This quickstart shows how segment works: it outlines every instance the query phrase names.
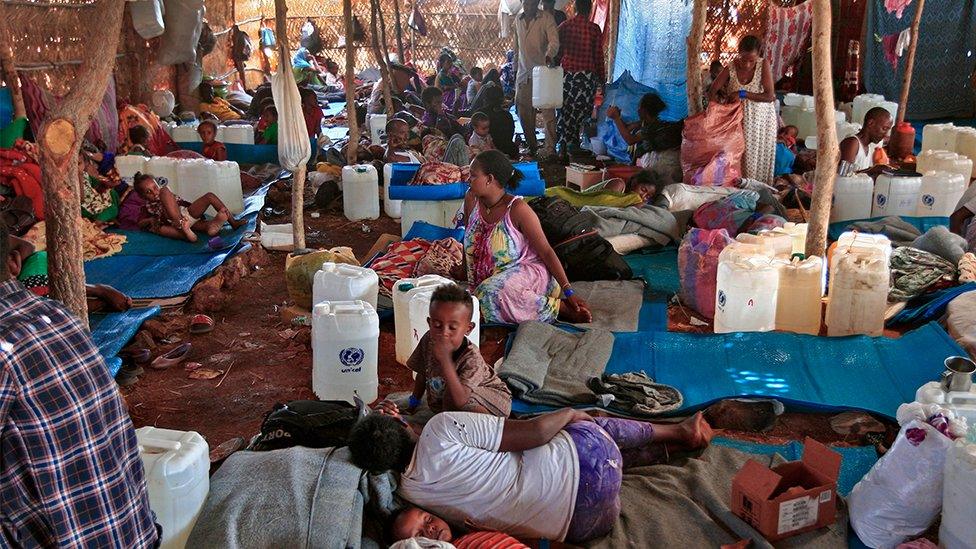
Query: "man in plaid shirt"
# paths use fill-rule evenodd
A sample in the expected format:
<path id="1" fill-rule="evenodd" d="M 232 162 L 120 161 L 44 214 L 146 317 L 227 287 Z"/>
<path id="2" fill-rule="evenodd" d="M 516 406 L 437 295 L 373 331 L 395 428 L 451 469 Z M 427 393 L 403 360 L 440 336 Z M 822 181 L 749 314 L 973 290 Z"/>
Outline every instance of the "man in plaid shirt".
<path id="1" fill-rule="evenodd" d="M 558 28 L 559 36 L 561 63 L 564 70 L 563 107 L 560 111 L 557 128 L 558 140 L 564 154 L 574 152 L 579 149 L 581 129 L 585 121 L 591 117 L 597 87 L 605 83 L 606 79 L 604 66 L 603 37 L 599 26 L 589 21 L 592 4 L 592 0 L 575 0 L 576 14 L 574 18 L 563 23 Z"/>
<path id="2" fill-rule="evenodd" d="M 57 302 L 36 296 L 15 280 L 11 273 L 19 272 L 21 258 L 11 247 L 6 226 L 0 223 L 0 547 L 90 547 L 128 549 L 158 546 L 159 534 L 150 508 L 144 474 L 133 427 L 115 383 L 86 330 Z"/>

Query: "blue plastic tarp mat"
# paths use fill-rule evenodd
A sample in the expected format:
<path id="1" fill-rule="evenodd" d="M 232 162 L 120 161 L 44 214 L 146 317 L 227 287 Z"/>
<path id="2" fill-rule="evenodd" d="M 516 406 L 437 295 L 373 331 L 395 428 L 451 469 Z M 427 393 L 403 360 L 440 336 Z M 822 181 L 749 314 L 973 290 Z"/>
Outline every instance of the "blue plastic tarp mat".
<path id="1" fill-rule="evenodd" d="M 258 144 L 250 145 L 244 144 L 224 143 L 227 151 L 228 160 L 248 164 L 262 164 L 266 163 L 279 164 L 277 144 Z M 191 150 L 200 153 L 202 152 L 202 142 L 176 142 L 181 149 Z M 310 141 L 310 151 L 314 151 L 314 144 Z"/>
<path id="2" fill-rule="evenodd" d="M 913 400 L 917 387 L 939 377 L 944 359 L 964 352 L 937 323 L 929 323 L 897 339 L 861 336 L 834 338 L 773 332 L 765 333 L 691 334 L 660 331 L 616 334 L 612 353 L 605 373 L 644 372 L 658 382 L 676 387 L 684 395 L 684 406 L 676 413 L 686 413 L 700 409 L 724 398 L 753 396 L 775 398 L 795 409 L 815 411 L 861 410 L 893 418 L 899 405 Z M 515 413 L 538 413 L 552 409 L 515 400 L 512 408 Z"/>
<path id="3" fill-rule="evenodd" d="M 187 241 L 167 238 L 146 231 L 134 230 L 123 230 L 113 229 L 108 232 L 126 235 L 127 239 L 121 250 L 117 255 L 130 255 L 159 256 L 193 254 L 209 254 L 219 251 L 232 249 L 238 246 L 245 235 L 249 232 L 255 230 L 257 216 L 264 204 L 264 200 L 269 186 L 264 186 L 244 200 L 244 211 L 236 217 L 245 219 L 249 222 L 235 230 L 226 225 L 219 234 L 220 241 L 216 247 L 212 248 L 209 243 L 210 238 L 200 234 L 197 243 L 191 243 Z"/>
<path id="4" fill-rule="evenodd" d="M 114 377 L 121 366 L 121 360 L 117 355 L 137 333 L 144 321 L 159 314 L 161 308 L 155 307 L 132 309 L 125 312 L 101 314 L 97 313 L 89 315 L 89 326 L 93 341 L 101 354 Z"/>
<path id="5" fill-rule="evenodd" d="M 622 256 L 631 268 L 635 277 L 643 278 L 647 283 L 652 293 L 666 300 L 680 290 L 680 282 L 677 264 L 677 250 L 674 246 L 658 250 L 645 252 L 636 252 Z"/>
<path id="6" fill-rule="evenodd" d="M 921 217 L 899 216 L 900 219 L 914 226 L 923 234 L 930 229 L 938 225 L 948 226 L 949 222 L 949 217 Z M 868 222 L 879 221 L 885 217 L 876 217 L 874 218 L 859 220 L 850 220 L 832 223 L 829 225 L 828 236 L 831 241 L 836 241 L 843 232 L 847 231 L 852 224 L 860 222 Z"/>
<path id="7" fill-rule="evenodd" d="M 250 245 L 245 243 L 237 248 L 206 254 L 202 253 L 181 255 L 153 256 L 133 255 L 118 255 L 85 262 L 86 281 L 91 284 L 108 284 L 133 298 L 140 299 L 152 299 L 174 297 L 189 293 L 196 282 L 210 274 L 233 254 L 248 249 Z"/>
<path id="8" fill-rule="evenodd" d="M 468 183 L 456 183 L 440 185 L 410 185 L 409 182 L 419 169 L 420 164 L 412 163 L 394 163 L 391 171 L 390 184 L 390 198 L 397 200 L 455 200 L 463 198 L 468 189 Z M 512 194 L 523 196 L 543 196 L 545 189 L 545 183 L 541 178 L 537 163 L 533 162 L 523 162 L 512 165 L 523 174 L 524 178 Z"/>
<path id="9" fill-rule="evenodd" d="M 410 240 L 420 238 L 429 241 L 433 241 L 448 238 L 452 238 L 459 241 L 463 241 L 464 229 L 451 229 L 435 225 L 421 221 L 416 221 L 404 237 L 403 240 Z"/>
<path id="10" fill-rule="evenodd" d="M 848 495 L 853 487 L 871 469 L 878 459 L 876 448 L 872 447 L 829 447 L 842 456 L 841 469 L 838 481 L 838 492 L 843 496 Z M 712 444 L 732 448 L 747 453 L 761 455 L 769 455 L 778 454 L 788 461 L 796 461 L 801 460 L 804 446 L 800 441 L 792 441 L 787 444 L 763 444 L 754 442 L 735 440 L 722 437 L 716 437 L 712 439 Z"/>

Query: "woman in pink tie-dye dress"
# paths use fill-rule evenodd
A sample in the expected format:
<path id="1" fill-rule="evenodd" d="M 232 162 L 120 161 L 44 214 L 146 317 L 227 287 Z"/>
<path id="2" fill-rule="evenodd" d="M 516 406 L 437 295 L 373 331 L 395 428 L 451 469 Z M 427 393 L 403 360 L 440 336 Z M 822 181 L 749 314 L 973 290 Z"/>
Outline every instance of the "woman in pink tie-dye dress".
<path id="1" fill-rule="evenodd" d="M 521 198 L 508 193 L 506 189 L 515 189 L 522 175 L 501 152 L 488 150 L 478 155 L 471 163 L 470 189 L 464 204 L 465 232 L 464 243 L 468 280 L 480 302 L 484 322 L 516 324 L 527 321 L 553 322 L 561 317 L 572 322 L 588 322 L 592 319 L 587 304 L 575 294 L 558 258 L 546 240 L 537 216 Z"/>

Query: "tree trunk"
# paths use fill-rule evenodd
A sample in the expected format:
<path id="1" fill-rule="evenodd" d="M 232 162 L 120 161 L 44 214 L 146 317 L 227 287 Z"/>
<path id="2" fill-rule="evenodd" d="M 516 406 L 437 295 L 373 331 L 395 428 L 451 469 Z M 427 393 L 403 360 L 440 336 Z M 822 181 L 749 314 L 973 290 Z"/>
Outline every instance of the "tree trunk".
<path id="1" fill-rule="evenodd" d="M 691 26 L 687 40 L 687 78 L 688 112 L 689 117 L 702 111 L 703 96 L 701 62 L 700 56 L 708 5 L 707 0 L 694 0 Z"/>
<path id="2" fill-rule="evenodd" d="M 303 214 L 304 210 L 304 188 L 306 173 L 306 167 L 303 163 L 293 171 L 291 199 L 292 205 L 291 209 L 293 230 L 293 244 L 296 250 L 304 249 L 306 245 Z M 292 70 L 291 59 L 289 53 L 287 30 L 287 9 L 286 0 L 275 0 L 275 26 L 276 30 L 279 56 L 278 67 L 278 75 Z"/>
<path id="3" fill-rule="evenodd" d="M 904 122 L 906 115 L 911 83 L 917 44 L 919 39 L 919 32 L 920 22 L 924 6 L 925 0 L 916 0 L 915 14 L 910 29 L 911 35 L 908 53 L 905 67 L 903 75 L 902 86 L 896 122 L 899 123 Z"/>
<path id="4" fill-rule="evenodd" d="M 406 63 L 402 34 L 402 25 L 400 5 L 399 0 L 394 0 L 395 29 L 396 41 L 397 45 L 398 59 L 399 63 L 403 64 Z"/>
<path id="5" fill-rule="evenodd" d="M 813 4 L 813 24 L 812 29 L 813 89 L 814 93 L 818 143 L 817 152 L 817 164 L 806 244 L 806 255 L 823 257 L 825 252 L 828 226 L 839 154 L 839 146 L 837 141 L 831 64 L 831 0 L 811 0 Z"/>
<path id="6" fill-rule="evenodd" d="M 381 37 L 378 27 L 378 23 L 380 7 L 378 0 L 370 0 L 371 8 L 370 26 L 371 44 L 374 56 L 379 66 L 383 84 L 384 101 L 387 115 L 390 119 L 395 113 L 392 97 L 391 82 L 391 77 L 388 65 L 388 58 L 380 44 Z"/>
<path id="7" fill-rule="evenodd" d="M 352 0 L 343 0 L 343 14 L 345 25 L 345 33 L 346 37 L 345 44 L 346 53 L 344 78 L 345 82 L 349 136 L 347 148 L 347 164 L 352 165 L 358 163 L 358 153 L 359 131 L 356 107 L 355 68 L 355 47 L 352 39 L 353 33 Z"/>
<path id="8" fill-rule="evenodd" d="M 45 204 L 46 236 L 49 261 L 49 281 L 52 297 L 62 302 L 87 326 L 87 309 L 80 211 L 80 195 L 78 167 L 78 156 L 83 136 L 87 132 L 93 112 L 102 99 L 112 72 L 122 28 L 124 0 L 105 0 L 92 9 L 77 13 L 82 27 L 101 29 L 105 32 L 94 33 L 77 52 L 79 58 L 83 60 L 70 91 L 49 110 L 39 132 L 40 157 Z"/>
<path id="9" fill-rule="evenodd" d="M 12 46 L 12 42 L 7 28 L 8 16 L 5 5 L 0 4 L 0 70 L 2 70 L 2 79 L 10 90 L 13 109 L 13 114 L 14 118 L 26 117 L 26 111 L 15 65 Z"/>
<path id="10" fill-rule="evenodd" d="M 609 0 L 609 8 L 608 19 L 604 34 L 606 37 L 606 46 L 608 51 L 607 60 L 607 70 L 606 72 L 608 81 L 613 81 L 614 70 L 620 14 L 622 0 Z"/>

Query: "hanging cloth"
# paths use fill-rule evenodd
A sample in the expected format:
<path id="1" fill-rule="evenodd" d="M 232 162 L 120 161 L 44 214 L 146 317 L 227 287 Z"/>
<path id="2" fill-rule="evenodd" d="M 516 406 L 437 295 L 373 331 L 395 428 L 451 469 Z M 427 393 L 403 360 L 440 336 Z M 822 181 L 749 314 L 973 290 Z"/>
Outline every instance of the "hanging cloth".
<path id="1" fill-rule="evenodd" d="M 426 37 L 427 35 L 427 27 L 423 16 L 419 9 L 419 2 L 415 2 L 408 20 L 408 27 L 414 30 L 418 35 Z"/>
<path id="2" fill-rule="evenodd" d="M 911 3 L 911 0 L 885 0 L 884 3 L 886 9 L 888 13 L 895 13 L 896 18 L 901 19 L 903 14 L 904 9 Z"/>
<path id="3" fill-rule="evenodd" d="M 278 136 L 277 140 L 279 163 L 285 170 L 294 171 L 308 162 L 311 154 L 311 148 L 301 103 L 301 99 L 291 66 L 285 56 L 279 66 L 279 71 L 271 75 L 272 92 L 274 103 L 278 111 Z"/>
<path id="4" fill-rule="evenodd" d="M 812 24 L 812 10 L 813 2 L 808 1 L 799 5 L 786 8 L 770 5 L 768 11 L 769 17 L 763 57 L 770 62 L 772 77 L 774 83 L 779 81 L 790 67 L 799 59 L 803 52 L 803 46 L 810 35 Z"/>
<path id="5" fill-rule="evenodd" d="M 899 60 L 902 56 L 909 45 L 911 40 L 911 30 L 906 28 L 898 34 L 894 33 L 886 35 L 881 39 L 882 49 L 885 59 L 891 66 L 893 70 L 897 72 Z"/>

